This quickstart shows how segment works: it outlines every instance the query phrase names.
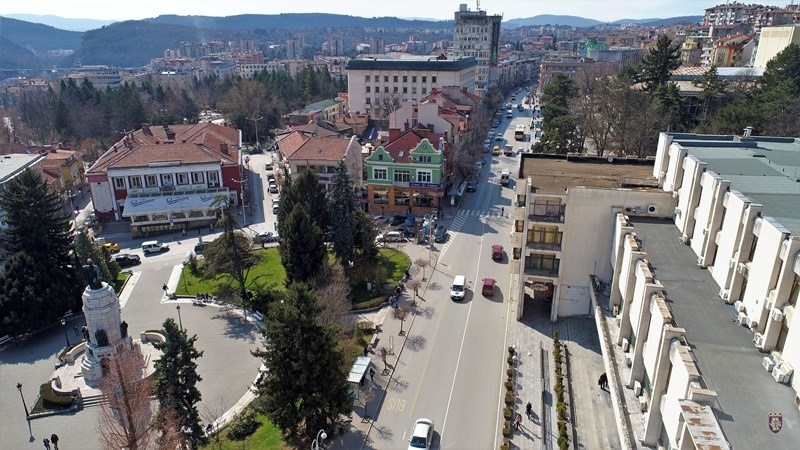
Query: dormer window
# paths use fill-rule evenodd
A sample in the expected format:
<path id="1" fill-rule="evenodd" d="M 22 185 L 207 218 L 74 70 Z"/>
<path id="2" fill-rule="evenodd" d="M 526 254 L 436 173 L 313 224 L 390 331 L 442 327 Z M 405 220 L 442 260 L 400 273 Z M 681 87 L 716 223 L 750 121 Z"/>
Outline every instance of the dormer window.
<path id="1" fill-rule="evenodd" d="M 378 160 L 381 161 L 383 161 L 383 154 L 378 154 L 377 157 L 378 155 Z"/>

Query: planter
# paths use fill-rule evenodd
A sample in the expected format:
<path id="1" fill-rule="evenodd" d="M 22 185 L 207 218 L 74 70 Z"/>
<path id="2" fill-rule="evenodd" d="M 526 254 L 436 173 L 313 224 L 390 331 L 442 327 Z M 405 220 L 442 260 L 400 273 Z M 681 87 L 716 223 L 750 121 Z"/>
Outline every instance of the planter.
<path id="1" fill-rule="evenodd" d="M 505 403 L 506 405 L 510 405 L 514 404 L 515 400 L 515 398 L 513 394 L 509 393 L 507 393 L 505 397 Z"/>
<path id="2" fill-rule="evenodd" d="M 510 437 L 511 435 L 511 428 L 507 425 L 503 427 L 503 429 L 502 433 L 504 437 Z"/>
<path id="3" fill-rule="evenodd" d="M 513 412 L 511 408 L 506 407 L 503 411 L 503 416 L 505 420 L 511 420 L 512 416 L 513 416 Z"/>

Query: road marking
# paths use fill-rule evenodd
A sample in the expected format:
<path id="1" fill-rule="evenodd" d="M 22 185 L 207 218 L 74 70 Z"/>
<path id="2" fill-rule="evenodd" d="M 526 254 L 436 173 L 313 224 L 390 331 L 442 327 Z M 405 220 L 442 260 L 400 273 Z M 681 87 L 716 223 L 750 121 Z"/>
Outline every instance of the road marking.
<path id="1" fill-rule="evenodd" d="M 446 243 L 442 247 L 441 251 L 439 253 L 439 261 L 443 258 L 446 251 L 458 235 L 460 230 L 466 222 L 466 216 L 462 215 L 457 215 L 453 220 L 448 233 L 449 237 Z"/>
<path id="2" fill-rule="evenodd" d="M 387 410 L 395 410 L 400 412 L 404 411 L 407 401 L 407 400 L 394 397 L 386 400 Z"/>
<path id="3" fill-rule="evenodd" d="M 511 311 L 511 306 L 513 299 L 509 294 L 509 298 L 507 308 L 504 341 L 503 349 L 507 349 L 509 347 L 508 338 L 508 334 Z M 501 413 L 501 406 L 503 403 L 503 391 L 501 388 L 498 398 L 497 418 L 499 418 Z M 494 448 L 498 447 L 497 437 L 499 436 L 500 421 L 496 423 Z M 501 363 L 499 377 L 502 381 L 505 366 Z M 511 273 L 509 286 L 512 284 L 514 275 Z M 510 294 L 514 291 L 513 285 L 510 290 Z"/>
<path id="4" fill-rule="evenodd" d="M 130 297 L 131 293 L 139 279 L 141 275 L 141 272 L 132 272 L 131 276 L 125 286 L 125 288 L 119 297 L 120 305 L 121 310 L 125 306 Z"/>

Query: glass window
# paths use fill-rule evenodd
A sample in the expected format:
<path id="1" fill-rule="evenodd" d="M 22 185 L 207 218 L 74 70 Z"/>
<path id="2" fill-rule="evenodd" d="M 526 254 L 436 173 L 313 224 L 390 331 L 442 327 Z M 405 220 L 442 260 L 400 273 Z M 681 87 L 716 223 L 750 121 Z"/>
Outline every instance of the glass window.
<path id="1" fill-rule="evenodd" d="M 389 203 L 388 194 L 388 190 L 377 190 L 373 191 L 373 203 L 380 204 L 387 204 Z"/>
<path id="2" fill-rule="evenodd" d="M 141 188 L 142 186 L 142 181 L 141 176 L 132 176 L 128 177 L 128 183 L 131 188 Z"/>
<path id="3" fill-rule="evenodd" d="M 379 82 L 379 75 L 374 75 L 374 82 Z"/>
<path id="4" fill-rule="evenodd" d="M 436 83 L 437 81 L 437 77 L 435 76 L 431 76 L 431 81 L 432 83 Z"/>
<path id="5" fill-rule="evenodd" d="M 432 161 L 432 156 L 428 155 L 417 156 L 417 162 L 422 163 L 431 163 Z"/>
<path id="6" fill-rule="evenodd" d="M 384 78 L 384 82 L 388 82 L 389 80 L 389 79 L 388 75 L 385 75 Z"/>
<path id="7" fill-rule="evenodd" d="M 393 87 L 393 92 L 396 93 L 398 93 L 399 88 L 396 86 Z"/>
<path id="8" fill-rule="evenodd" d="M 173 186 L 173 178 L 172 174 L 162 174 L 161 176 L 161 180 L 162 186 Z"/>
<path id="9" fill-rule="evenodd" d="M 412 82 L 415 83 L 417 82 L 417 76 L 412 76 Z"/>
<path id="10" fill-rule="evenodd" d="M 191 173 L 192 179 L 192 184 L 202 184 L 204 183 L 204 179 L 203 172 L 193 172 Z"/>
<path id="11" fill-rule="evenodd" d="M 369 82 L 370 81 L 370 77 L 369 75 L 365 75 L 365 82 Z"/>
<path id="12" fill-rule="evenodd" d="M 426 192 L 414 192 L 414 206 L 423 207 L 434 207 L 434 199 Z"/>
<path id="13" fill-rule="evenodd" d="M 424 183 L 431 183 L 432 177 L 432 175 L 430 171 L 417 171 L 417 182 Z"/>
<path id="14" fill-rule="evenodd" d="M 370 105 L 371 103 L 371 99 L 370 97 L 366 97 L 365 100 L 365 104 Z"/>
<path id="15" fill-rule="evenodd" d="M 398 81 L 398 76 L 396 75 L 394 76 L 393 77 L 393 82 L 397 83 Z"/>
<path id="16" fill-rule="evenodd" d="M 425 94 L 427 94 L 427 87 L 422 87 L 421 90 L 422 88 L 422 92 L 423 96 Z"/>
<path id="17" fill-rule="evenodd" d="M 407 206 L 410 204 L 410 197 L 408 192 L 402 191 L 395 191 L 395 200 L 394 204 L 396 205 Z"/>
<path id="18" fill-rule="evenodd" d="M 370 93 L 371 92 L 371 88 L 370 86 L 366 86 L 365 91 L 366 93 Z"/>
<path id="19" fill-rule="evenodd" d="M 189 184 L 189 178 L 187 173 L 177 173 L 176 176 L 176 181 L 178 185 L 185 185 Z"/>
<path id="20" fill-rule="evenodd" d="M 117 177 L 115 178 L 114 179 L 114 185 L 116 189 L 125 189 L 125 179 L 122 177 Z"/>
<path id="21" fill-rule="evenodd" d="M 406 83 L 407 81 L 408 76 L 407 78 L 407 76 L 403 76 L 402 79 L 403 83 Z"/>
<path id="22" fill-rule="evenodd" d="M 397 182 L 402 182 L 407 183 L 411 181 L 411 172 L 408 170 L 395 170 L 394 173 L 394 181 Z"/>
<path id="23" fill-rule="evenodd" d="M 378 180 L 387 180 L 388 178 L 387 169 L 383 168 L 373 168 L 373 179 Z"/>
<path id="24" fill-rule="evenodd" d="M 219 186 L 219 182 L 218 173 L 215 171 L 208 171 L 206 173 L 208 181 L 208 185 L 211 186 Z"/>
<path id="25" fill-rule="evenodd" d="M 416 94 L 417 93 L 417 89 L 416 86 L 413 86 L 412 89 L 412 94 Z"/>
<path id="26" fill-rule="evenodd" d="M 407 87 L 403 87 L 403 94 L 407 94 L 408 89 Z"/>
<path id="27" fill-rule="evenodd" d="M 147 187 L 154 187 L 158 185 L 158 179 L 156 175 L 146 175 L 145 178 L 145 182 Z"/>
<path id="28" fill-rule="evenodd" d="M 388 86 L 384 86 L 384 93 L 389 93 L 389 88 Z"/>
<path id="29" fill-rule="evenodd" d="M 426 83 L 427 81 L 427 76 L 422 76 L 421 79 L 422 83 Z"/>

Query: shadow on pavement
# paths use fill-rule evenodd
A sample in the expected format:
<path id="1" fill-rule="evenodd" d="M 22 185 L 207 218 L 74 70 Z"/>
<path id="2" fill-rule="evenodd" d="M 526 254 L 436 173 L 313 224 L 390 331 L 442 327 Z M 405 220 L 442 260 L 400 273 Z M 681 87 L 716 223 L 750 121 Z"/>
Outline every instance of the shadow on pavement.
<path id="1" fill-rule="evenodd" d="M 225 328 L 223 333 L 226 337 L 238 340 L 243 340 L 249 343 L 256 343 L 256 334 L 254 334 L 252 325 L 249 323 L 239 315 L 230 311 L 225 311 L 211 316 L 212 319 L 221 319 L 226 321 Z"/>
<path id="2" fill-rule="evenodd" d="M 412 336 L 408 336 L 405 342 L 405 348 L 409 350 L 414 352 L 419 351 L 425 348 L 427 341 L 425 337 L 417 335 Z"/>

